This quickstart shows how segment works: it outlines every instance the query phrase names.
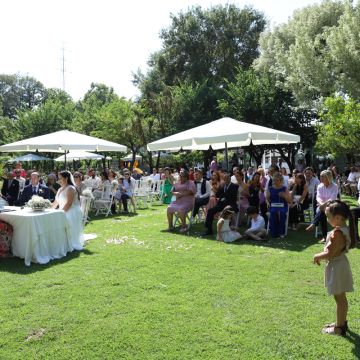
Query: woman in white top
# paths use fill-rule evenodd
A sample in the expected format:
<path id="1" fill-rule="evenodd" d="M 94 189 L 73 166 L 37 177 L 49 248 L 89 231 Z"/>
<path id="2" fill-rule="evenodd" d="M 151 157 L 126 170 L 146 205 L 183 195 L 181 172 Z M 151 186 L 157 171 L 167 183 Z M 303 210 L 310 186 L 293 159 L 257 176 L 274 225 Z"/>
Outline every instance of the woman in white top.
<path id="1" fill-rule="evenodd" d="M 76 189 L 74 185 L 74 181 L 72 176 L 69 171 L 61 171 L 59 174 L 59 181 L 61 186 L 56 195 L 55 200 L 52 205 L 53 208 L 57 208 L 59 205 L 59 209 L 64 210 L 65 212 L 69 227 L 69 241 L 71 244 L 73 249 L 78 250 L 82 250 L 84 242 L 83 229 L 83 215 L 82 211 L 80 207 L 79 194 Z"/>
<path id="2" fill-rule="evenodd" d="M 128 206 L 127 201 L 128 199 L 132 200 L 133 193 L 135 185 L 135 181 L 131 176 L 130 172 L 125 172 L 124 174 L 124 178 L 123 185 L 120 191 L 120 198 L 122 202 L 125 214 L 126 213 L 128 213 Z"/>

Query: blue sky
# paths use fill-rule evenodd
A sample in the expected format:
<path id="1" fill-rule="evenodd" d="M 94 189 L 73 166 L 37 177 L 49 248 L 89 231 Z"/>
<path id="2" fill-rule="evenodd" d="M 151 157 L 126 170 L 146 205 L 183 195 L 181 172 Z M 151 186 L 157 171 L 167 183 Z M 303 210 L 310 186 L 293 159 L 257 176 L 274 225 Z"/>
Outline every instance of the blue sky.
<path id="1" fill-rule="evenodd" d="M 64 46 L 65 62 L 65 90 L 76 100 L 82 97 L 89 88 L 91 82 L 100 82 L 113 87 L 118 95 L 130 98 L 137 95 L 137 90 L 131 85 L 132 73 L 139 68 L 146 73 L 146 63 L 151 53 L 160 49 L 161 45 L 158 35 L 161 29 L 170 26 L 170 12 L 175 14 L 197 4 L 205 9 L 218 4 L 235 4 L 239 7 L 250 5 L 263 12 L 272 26 L 285 22 L 291 17 L 294 10 L 321 1 L 309 0 L 257 0 L 235 1 L 183 0 L 135 0 L 131 1 L 109 0 L 13 0 L 9 1 L 3 0 L 0 4 L 1 17 L 0 30 L 2 37 L 0 63 L 0 73 L 11 74 L 16 73 L 27 74 L 41 81 L 45 86 L 62 88 L 62 50 Z"/>

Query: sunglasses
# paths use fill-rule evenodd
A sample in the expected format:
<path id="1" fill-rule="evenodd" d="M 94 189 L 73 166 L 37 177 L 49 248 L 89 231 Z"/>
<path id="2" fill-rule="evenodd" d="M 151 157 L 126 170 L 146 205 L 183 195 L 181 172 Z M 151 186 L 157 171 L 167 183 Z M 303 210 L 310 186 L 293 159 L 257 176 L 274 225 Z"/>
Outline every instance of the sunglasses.
<path id="1" fill-rule="evenodd" d="M 75 174 L 74 178 L 80 178 L 80 176 L 76 175 Z"/>

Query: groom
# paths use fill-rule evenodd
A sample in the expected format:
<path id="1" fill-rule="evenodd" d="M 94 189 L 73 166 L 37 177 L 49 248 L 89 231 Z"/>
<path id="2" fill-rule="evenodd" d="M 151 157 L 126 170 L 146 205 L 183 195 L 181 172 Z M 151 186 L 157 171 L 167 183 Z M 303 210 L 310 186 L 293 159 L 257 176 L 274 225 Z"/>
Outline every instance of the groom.
<path id="1" fill-rule="evenodd" d="M 34 171 L 31 175 L 31 182 L 29 185 L 25 186 L 21 195 L 18 201 L 18 205 L 23 205 L 29 201 L 32 197 L 33 195 L 37 195 L 42 197 L 45 199 L 49 199 L 49 188 L 39 183 L 40 177 L 39 173 L 35 172 Z"/>

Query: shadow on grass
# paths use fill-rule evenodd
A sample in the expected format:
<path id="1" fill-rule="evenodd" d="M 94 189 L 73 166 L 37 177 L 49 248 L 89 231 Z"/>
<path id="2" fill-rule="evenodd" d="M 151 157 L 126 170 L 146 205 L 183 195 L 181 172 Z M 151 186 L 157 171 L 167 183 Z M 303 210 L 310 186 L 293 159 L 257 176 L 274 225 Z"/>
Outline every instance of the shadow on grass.
<path id="1" fill-rule="evenodd" d="M 356 333 L 350 330 L 349 329 L 345 337 L 345 338 L 354 345 L 354 348 L 352 350 L 353 353 L 355 358 L 360 359 L 360 336 Z"/>
<path id="2" fill-rule="evenodd" d="M 0 265 L 0 272 L 6 272 L 13 273 L 21 275 L 26 275 L 34 273 L 39 271 L 43 271 L 47 269 L 67 262 L 79 257 L 82 254 L 87 255 L 91 255 L 94 253 L 86 249 L 85 249 L 81 251 L 75 251 L 70 252 L 64 257 L 60 259 L 54 259 L 46 264 L 41 264 L 33 263 L 32 262 L 30 266 L 26 266 L 23 259 L 16 257 L 10 257 L 2 259 Z"/>
<path id="3" fill-rule="evenodd" d="M 95 216 L 95 213 L 90 214 L 90 218 L 89 223 L 96 221 L 107 219 L 115 219 L 128 218 L 135 217 L 139 215 L 137 212 L 131 212 L 127 213 L 121 213 L 111 214 L 106 217 L 105 215 L 101 215 Z"/>
<path id="4" fill-rule="evenodd" d="M 248 245 L 268 247 L 300 252 L 313 245 L 318 244 L 319 240 L 313 236 L 313 233 L 308 233 L 303 230 L 295 231 L 289 230 L 288 236 L 284 238 L 274 239 L 268 236 L 267 241 L 256 241 L 248 239 L 242 239 L 233 243 L 229 243 L 226 245 L 232 246 L 236 246 L 244 244 Z M 214 235 L 202 236 L 202 233 L 206 230 L 203 223 L 195 223 L 190 229 L 189 236 L 200 237 L 205 240 L 216 240 L 216 231 L 214 231 Z M 243 234 L 246 228 L 240 228 L 240 233 Z"/>

